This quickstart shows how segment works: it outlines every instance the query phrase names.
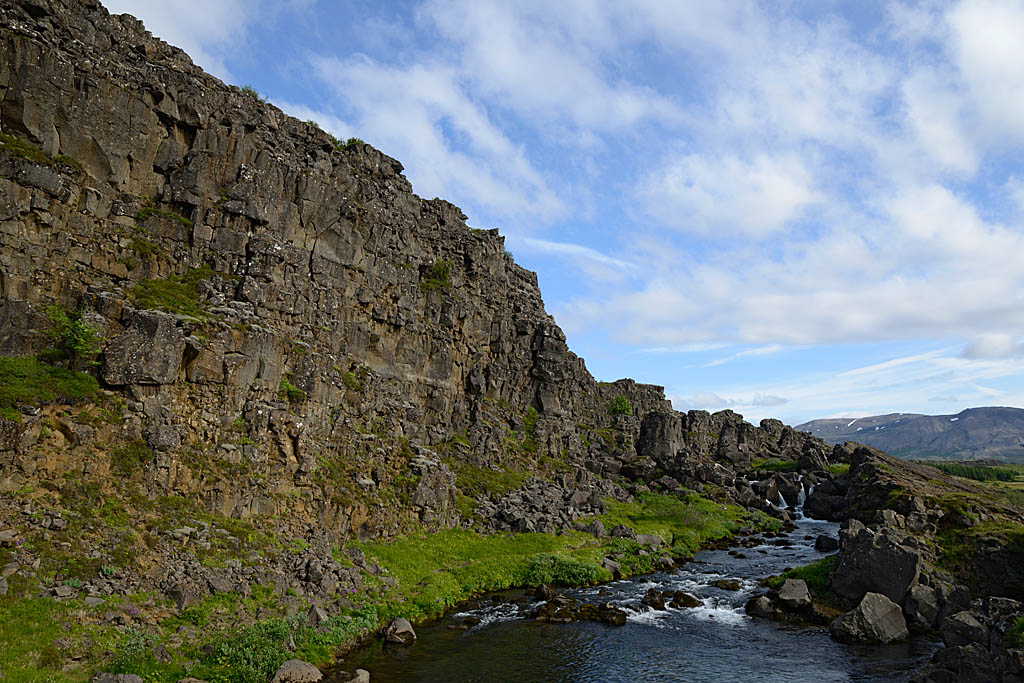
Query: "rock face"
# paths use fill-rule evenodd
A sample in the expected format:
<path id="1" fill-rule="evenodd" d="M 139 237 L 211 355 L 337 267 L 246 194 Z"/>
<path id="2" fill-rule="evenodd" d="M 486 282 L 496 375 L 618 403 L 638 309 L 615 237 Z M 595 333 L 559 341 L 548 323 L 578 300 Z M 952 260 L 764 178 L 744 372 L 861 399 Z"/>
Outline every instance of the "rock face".
<path id="1" fill-rule="evenodd" d="M 829 628 L 834 638 L 843 642 L 862 642 L 889 643 L 907 638 L 909 634 L 900 606 L 881 594 L 868 592 L 862 599 L 856 608 L 837 618 Z"/>
<path id="2" fill-rule="evenodd" d="M 172 495 L 223 517 L 289 520 L 282 533 L 339 545 L 352 538 L 389 538 L 418 525 L 438 529 L 469 522 L 456 505 L 457 492 L 474 500 L 478 522 L 492 529 L 549 532 L 601 511 L 602 498 L 629 496 L 611 477 L 669 493 L 716 485 L 730 499 L 784 515 L 757 497 L 735 469 L 769 456 L 827 465 L 826 444 L 770 419 L 755 427 L 733 412 L 672 411 L 661 387 L 626 381 L 597 384 L 543 306 L 535 274 L 516 266 L 497 231 L 471 229 L 457 206 L 415 196 L 399 162 L 364 144 L 342 145 L 328 134 L 202 72 L 183 52 L 155 38 L 130 15 L 111 15 L 97 2 L 13 0 L 0 4 L 0 132 L 38 150 L 35 157 L 0 150 L 0 355 L 31 355 L 48 347 L 48 306 L 79 312 L 104 338 L 96 369 L 104 401 L 119 405 L 117 419 L 101 425 L 78 421 L 89 406 L 77 407 L 58 436 L 45 427 L 56 411 L 25 415 L 19 424 L 0 419 L 0 491 L 61 478 L 76 462 L 93 462 L 82 477 L 105 486 L 113 473 L 146 499 Z M 460 477 L 483 470 L 546 474 L 507 497 L 467 486 Z M 152 454 L 127 465 L 109 456 L 126 444 L 143 444 Z M 631 414 L 612 414 L 610 403 L 624 396 Z"/>
<path id="3" fill-rule="evenodd" d="M 922 561 L 917 538 L 888 527 L 875 531 L 855 521 L 848 528 L 841 531 L 840 540 L 841 553 L 839 562 L 831 578 L 831 586 L 836 593 L 849 600 L 857 600 L 867 592 L 881 593 L 894 602 L 902 604 L 905 596 L 916 585 L 921 573 Z"/>

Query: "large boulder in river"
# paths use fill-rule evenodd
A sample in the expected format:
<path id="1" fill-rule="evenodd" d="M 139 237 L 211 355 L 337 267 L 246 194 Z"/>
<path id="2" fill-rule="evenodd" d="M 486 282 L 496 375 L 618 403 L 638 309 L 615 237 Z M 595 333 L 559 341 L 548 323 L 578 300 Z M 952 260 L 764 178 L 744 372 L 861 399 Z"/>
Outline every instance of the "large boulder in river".
<path id="1" fill-rule="evenodd" d="M 939 599 L 938 594 L 934 588 L 918 584 L 910 589 L 903 605 L 905 615 L 910 625 L 922 629 L 928 629 L 934 627 L 939 615 Z"/>
<path id="2" fill-rule="evenodd" d="M 868 528 L 856 520 L 851 520 L 848 528 L 840 532 L 841 553 L 836 567 L 830 576 L 830 586 L 839 597 L 852 601 L 858 601 L 868 592 L 880 593 L 896 603 L 902 603 L 910 589 L 917 584 L 923 565 L 921 554 L 917 539 L 907 533 L 885 527 L 877 531 Z"/>
<path id="3" fill-rule="evenodd" d="M 830 626 L 830 632 L 835 639 L 845 643 L 860 642 L 881 643 L 885 644 L 907 638 L 909 634 L 901 607 L 883 594 L 868 592 L 855 608 L 835 619 Z"/>
<path id="4" fill-rule="evenodd" d="M 384 629 L 383 633 L 385 641 L 398 644 L 406 645 L 410 645 L 415 641 L 417 637 L 413 628 L 409 621 L 400 617 L 391 620 Z"/>
<path id="5" fill-rule="evenodd" d="M 270 683 L 315 683 L 319 681 L 323 678 L 322 672 L 315 666 L 302 660 L 292 659 L 284 662 L 277 670 Z"/>
<path id="6" fill-rule="evenodd" d="M 778 589 L 778 601 L 783 608 L 790 610 L 799 610 L 811 604 L 811 598 L 809 590 L 805 581 L 801 579 L 786 579 L 782 586 Z"/>

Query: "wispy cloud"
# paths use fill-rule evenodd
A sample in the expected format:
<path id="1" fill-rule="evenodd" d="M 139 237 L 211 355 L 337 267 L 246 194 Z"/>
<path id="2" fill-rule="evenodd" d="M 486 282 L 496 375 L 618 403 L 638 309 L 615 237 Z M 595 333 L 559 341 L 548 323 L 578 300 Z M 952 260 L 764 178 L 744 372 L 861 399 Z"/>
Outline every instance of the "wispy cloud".
<path id="1" fill-rule="evenodd" d="M 716 367 L 741 358 L 768 355 L 779 353 L 787 348 L 780 345 L 775 344 L 744 350 L 723 358 L 717 359 L 706 364 L 704 367 Z"/>

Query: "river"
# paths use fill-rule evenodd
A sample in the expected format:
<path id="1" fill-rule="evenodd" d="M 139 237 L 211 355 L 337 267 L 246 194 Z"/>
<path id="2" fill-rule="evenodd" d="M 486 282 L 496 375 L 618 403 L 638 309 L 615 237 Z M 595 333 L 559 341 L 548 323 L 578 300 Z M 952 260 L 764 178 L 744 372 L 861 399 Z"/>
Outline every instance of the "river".
<path id="1" fill-rule="evenodd" d="M 395 681 L 733 681 L 798 682 L 891 681 L 907 680 L 910 672 L 927 662 L 937 645 L 921 638 L 890 646 L 848 646 L 833 641 L 825 629 L 800 627 L 746 617 L 743 608 L 762 578 L 825 557 L 813 547 L 817 534 L 838 534 L 838 524 L 799 518 L 796 531 L 741 552 L 747 557 L 737 557 L 723 550 L 701 552 L 681 568 L 588 588 L 563 590 L 563 594 L 588 602 L 610 602 L 623 606 L 637 604 L 649 588 L 686 591 L 703 601 L 699 608 L 631 613 L 624 627 L 614 627 L 592 622 L 549 624 L 525 619 L 514 604 L 496 602 L 489 596 L 434 623 L 417 626 L 418 640 L 411 648 L 383 648 L 379 642 L 345 660 L 343 669 L 366 668 L 375 683 Z M 725 591 L 712 585 L 719 579 L 739 579 L 740 591 Z M 467 630 L 459 630 L 468 616 L 482 620 Z M 505 598 L 524 595 L 521 589 L 498 594 Z"/>

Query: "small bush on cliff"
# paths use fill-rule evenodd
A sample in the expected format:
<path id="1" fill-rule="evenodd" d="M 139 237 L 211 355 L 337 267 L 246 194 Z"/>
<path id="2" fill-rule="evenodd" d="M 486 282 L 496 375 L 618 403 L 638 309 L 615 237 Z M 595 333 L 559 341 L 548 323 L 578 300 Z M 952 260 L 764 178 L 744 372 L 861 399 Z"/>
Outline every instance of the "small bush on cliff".
<path id="1" fill-rule="evenodd" d="M 95 356 L 99 353 L 103 340 L 101 330 L 97 327 L 82 319 L 82 309 L 70 314 L 60 306 L 51 306 L 46 309 L 51 325 L 47 335 L 57 348 L 61 350 L 70 361 L 73 369 L 77 369 L 88 363 L 94 363 Z"/>
<path id="2" fill-rule="evenodd" d="M 545 554 L 533 560 L 528 566 L 524 579 L 525 585 L 534 586 L 542 584 L 569 586 L 589 585 L 598 582 L 603 576 L 602 570 L 596 565 L 571 558 L 565 558 L 551 554 Z"/>
<path id="3" fill-rule="evenodd" d="M 98 381 L 89 374 L 48 366 L 31 357 L 0 357 L 0 417 L 15 421 L 20 421 L 19 405 L 31 405 L 38 406 L 57 401 L 68 403 L 73 403 L 93 397 L 98 390 Z"/>
<path id="4" fill-rule="evenodd" d="M 245 85 L 240 88 L 242 94 L 252 98 L 257 101 L 261 103 L 265 103 L 266 99 L 256 88 L 250 85 Z"/>
<path id="5" fill-rule="evenodd" d="M 769 588 L 780 588 L 786 579 L 801 579 L 805 581 L 808 587 L 817 597 L 824 598 L 830 597 L 831 593 L 828 588 L 828 576 L 835 568 L 839 555 L 831 555 L 808 565 L 787 570 L 780 575 L 770 578 L 765 583 Z"/>
<path id="6" fill-rule="evenodd" d="M 14 156 L 25 159 L 33 163 L 60 170 L 61 167 L 70 167 L 80 172 L 84 169 L 79 161 L 69 156 L 59 155 L 52 157 L 28 143 L 11 136 L 0 133 L 0 151 L 6 152 Z"/>
<path id="7" fill-rule="evenodd" d="M 197 287 L 200 282 L 210 278 L 216 273 L 209 265 L 196 269 L 190 269 L 185 276 L 172 275 L 164 279 L 146 280 L 135 285 L 130 293 L 131 300 L 137 307 L 152 310 L 161 310 L 180 315 L 186 315 L 197 318 L 205 317 L 204 307 L 199 300 Z"/>
<path id="8" fill-rule="evenodd" d="M 425 292 L 433 291 L 437 290 L 446 291 L 452 287 L 451 277 L 452 267 L 452 263 L 447 260 L 439 260 L 433 264 L 425 271 L 423 279 L 420 284 L 421 290 Z"/>
<path id="9" fill-rule="evenodd" d="M 633 415 L 633 411 L 631 403 L 626 395 L 619 395 L 612 400 L 609 406 L 609 412 L 611 416 L 628 415 Z"/>
<path id="10" fill-rule="evenodd" d="M 300 402 L 305 400 L 307 396 L 305 391 L 291 383 L 287 375 L 286 375 L 281 378 L 279 393 L 290 402 Z"/>
<path id="11" fill-rule="evenodd" d="M 1021 616 L 1016 619 L 1011 627 L 1006 631 L 1005 642 L 1007 648 L 1024 648 L 1024 616 Z"/>

